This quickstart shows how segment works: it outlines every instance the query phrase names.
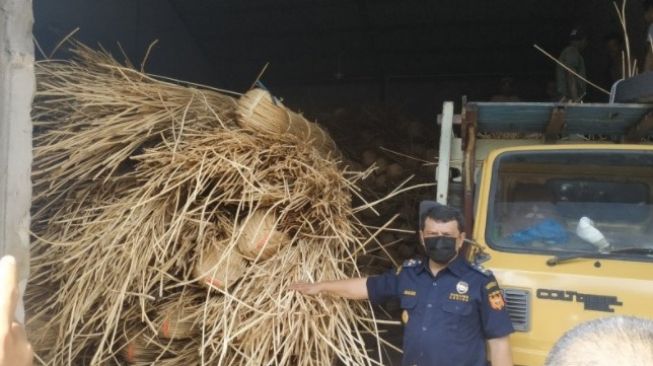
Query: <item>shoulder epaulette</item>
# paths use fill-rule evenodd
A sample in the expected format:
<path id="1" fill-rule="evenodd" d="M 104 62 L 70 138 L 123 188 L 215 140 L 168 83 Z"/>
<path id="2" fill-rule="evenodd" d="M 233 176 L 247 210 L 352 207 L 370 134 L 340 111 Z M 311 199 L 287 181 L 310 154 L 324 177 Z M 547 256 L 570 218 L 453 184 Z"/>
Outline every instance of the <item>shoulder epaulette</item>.
<path id="1" fill-rule="evenodd" d="M 403 266 L 404 267 L 410 268 L 411 267 L 415 267 L 421 264 L 423 262 L 419 259 L 411 259 L 404 261 Z"/>
<path id="2" fill-rule="evenodd" d="M 404 261 L 402 265 L 398 267 L 395 273 L 397 275 L 399 275 L 404 267 L 408 268 L 412 268 L 417 266 L 421 264 L 423 262 L 419 259 L 411 259 Z"/>
<path id="3" fill-rule="evenodd" d="M 490 277 L 492 274 L 492 272 L 481 265 L 480 264 L 472 263 L 471 266 L 474 270 L 482 274 L 487 277 Z"/>

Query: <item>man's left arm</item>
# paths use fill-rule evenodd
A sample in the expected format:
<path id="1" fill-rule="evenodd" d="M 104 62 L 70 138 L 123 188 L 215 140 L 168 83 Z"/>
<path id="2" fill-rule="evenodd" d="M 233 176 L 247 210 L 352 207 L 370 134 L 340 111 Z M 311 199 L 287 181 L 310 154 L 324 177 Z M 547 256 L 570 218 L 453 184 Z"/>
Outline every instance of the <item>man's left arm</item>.
<path id="1" fill-rule="evenodd" d="M 491 366 L 513 366 L 512 358 L 511 349 L 508 336 L 505 337 L 489 339 L 488 342 L 490 353 Z"/>
<path id="2" fill-rule="evenodd" d="M 480 311 L 483 331 L 489 347 L 490 355 L 492 366 L 513 366 L 509 336 L 514 330 L 510 317 L 505 306 L 505 301 L 501 290 L 494 275 L 490 275 L 484 284 L 481 293 L 482 298 Z"/>

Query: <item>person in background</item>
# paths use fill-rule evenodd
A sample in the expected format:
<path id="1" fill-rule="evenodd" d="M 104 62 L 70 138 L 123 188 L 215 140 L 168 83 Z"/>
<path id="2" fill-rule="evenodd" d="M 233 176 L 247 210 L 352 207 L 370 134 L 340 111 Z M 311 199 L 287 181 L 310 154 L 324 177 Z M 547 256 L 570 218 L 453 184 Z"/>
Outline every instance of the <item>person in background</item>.
<path id="1" fill-rule="evenodd" d="M 545 366 L 614 366 L 618 365 L 631 366 L 644 366 L 653 365 L 653 320 L 624 316 L 614 316 L 601 318 L 582 323 L 566 333 L 559 339 L 551 350 L 546 360 Z"/>
<path id="2" fill-rule="evenodd" d="M 618 32 L 613 32 L 608 34 L 604 38 L 604 43 L 608 58 L 608 62 L 605 76 L 610 86 L 611 86 L 616 82 L 624 78 L 624 47 L 622 35 Z"/>
<path id="3" fill-rule="evenodd" d="M 586 93 L 586 83 L 575 75 L 576 74 L 584 78 L 586 77 L 586 71 L 584 59 L 581 52 L 587 45 L 587 37 L 581 28 L 576 28 L 571 31 L 569 38 L 569 45 L 560 53 L 559 62 L 571 69 L 574 73 L 567 70 L 560 65 L 557 65 L 556 76 L 557 91 L 561 99 L 565 101 L 578 102 L 582 100 Z"/>
<path id="4" fill-rule="evenodd" d="M 31 366 L 33 361 L 33 353 L 32 348 L 27 339 L 24 328 L 18 323 L 14 321 L 14 317 L 17 301 L 18 291 L 16 262 L 14 258 L 10 256 L 5 256 L 0 261 L 0 366 Z"/>
<path id="5" fill-rule="evenodd" d="M 644 72 L 653 71 L 653 0 L 645 0 L 643 4 L 644 17 L 645 21 L 648 26 L 646 36 L 646 40 L 645 44 L 646 50 L 646 54 L 644 66 Z"/>
<path id="6" fill-rule="evenodd" d="M 520 98 L 516 94 L 513 89 L 514 79 L 509 77 L 505 77 L 500 80 L 499 87 L 499 93 L 494 95 L 490 99 L 490 101 L 495 102 L 519 102 Z"/>
<path id="7" fill-rule="evenodd" d="M 381 304 L 392 298 L 399 298 L 403 311 L 401 319 L 404 326 L 403 365 L 436 366 L 487 366 L 486 343 L 489 350 L 492 366 L 512 366 L 512 359 L 509 336 L 514 331 L 498 282 L 489 271 L 468 262 L 460 251 L 465 239 L 463 218 L 459 210 L 430 201 L 420 203 L 420 224 L 419 239 L 428 254 L 425 258 L 408 260 L 396 270 L 391 270 L 379 276 L 312 283 L 294 283 L 289 289 L 308 295 L 326 294 L 352 299 L 368 299 L 374 304 Z"/>
<path id="8" fill-rule="evenodd" d="M 560 102 L 560 97 L 558 96 L 557 89 L 556 81 L 554 80 L 547 80 L 545 84 L 544 85 L 544 97 L 545 97 L 544 101 L 549 102 Z"/>

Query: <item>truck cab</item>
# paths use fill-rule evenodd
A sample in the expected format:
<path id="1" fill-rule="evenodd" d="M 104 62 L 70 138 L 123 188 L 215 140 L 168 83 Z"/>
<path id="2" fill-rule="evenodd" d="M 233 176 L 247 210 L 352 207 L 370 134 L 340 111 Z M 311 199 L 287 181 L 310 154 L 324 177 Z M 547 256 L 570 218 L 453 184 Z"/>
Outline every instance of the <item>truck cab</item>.
<path id="1" fill-rule="evenodd" d="M 604 316 L 623 315 L 653 318 L 653 168 L 653 145 L 649 143 L 653 128 L 650 111 L 653 106 L 644 104 L 594 104 L 562 105 L 551 103 L 466 103 L 460 116 L 460 132 L 457 137 L 450 127 L 456 119 L 451 112 L 451 105 L 446 106 L 441 121 L 442 130 L 438 174 L 438 201 L 445 203 L 457 185 L 462 193 L 460 202 L 466 217 L 466 233 L 474 239 L 468 256 L 492 270 L 502 286 L 507 306 L 516 331 L 511 337 L 515 365 L 542 365 L 553 344 L 567 331 L 582 322 Z M 451 170 L 459 170 L 462 178 L 457 184 L 449 179 Z"/>

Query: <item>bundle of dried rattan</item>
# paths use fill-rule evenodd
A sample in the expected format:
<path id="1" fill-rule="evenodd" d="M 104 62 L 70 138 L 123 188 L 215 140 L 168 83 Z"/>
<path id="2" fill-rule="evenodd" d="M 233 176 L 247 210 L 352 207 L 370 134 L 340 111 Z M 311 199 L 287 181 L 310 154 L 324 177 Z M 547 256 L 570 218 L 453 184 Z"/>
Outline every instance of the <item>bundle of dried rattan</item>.
<path id="1" fill-rule="evenodd" d="M 325 155 L 337 153 L 337 149 L 335 144 L 327 132 L 317 124 L 309 121 L 301 115 L 286 108 L 267 91 L 259 89 L 252 89 L 239 98 L 237 110 L 237 122 L 243 128 L 259 132 L 271 133 L 279 136 L 290 135 L 299 138 L 299 140 L 312 145 L 319 151 Z"/>
<path id="2" fill-rule="evenodd" d="M 351 202 L 363 173 L 348 171 L 328 150 L 336 149 L 326 134 L 306 144 L 306 135 L 256 129 L 240 129 L 233 119 L 239 103 L 234 97 L 219 91 L 162 81 L 119 64 L 108 55 L 77 45 L 75 61 L 46 61 L 37 65 L 38 94 L 33 108 L 38 135 L 35 140 L 34 165 L 33 275 L 26 299 L 30 314 L 39 321 L 40 332 L 57 334 L 56 339 L 35 339 L 39 360 L 48 365 L 154 364 L 168 365 L 327 365 L 338 359 L 349 365 L 377 364 L 364 348 L 362 332 L 376 333 L 370 306 L 332 298 L 307 299 L 285 290 L 291 282 L 342 278 L 357 275 L 356 260 L 370 234 L 357 222 Z"/>

